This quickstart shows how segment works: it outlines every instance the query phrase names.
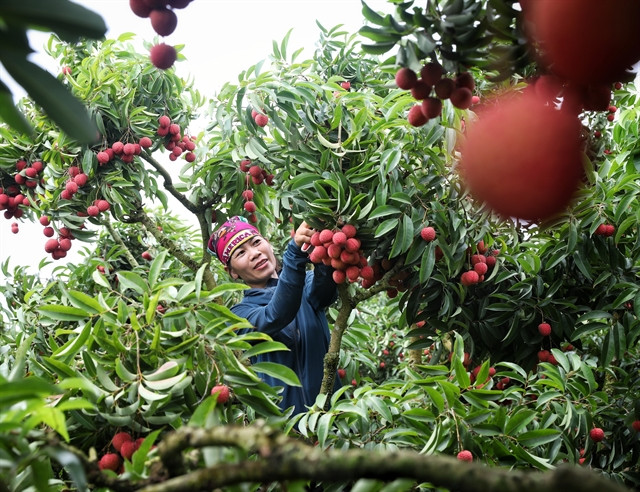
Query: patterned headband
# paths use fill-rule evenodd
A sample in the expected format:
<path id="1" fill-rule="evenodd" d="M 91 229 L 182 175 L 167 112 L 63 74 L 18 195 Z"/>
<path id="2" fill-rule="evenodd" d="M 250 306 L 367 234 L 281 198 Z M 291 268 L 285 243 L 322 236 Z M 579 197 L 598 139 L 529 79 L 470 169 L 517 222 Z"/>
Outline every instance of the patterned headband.
<path id="1" fill-rule="evenodd" d="M 256 227 L 248 223 L 244 217 L 237 216 L 233 216 L 220 226 L 211 236 L 208 242 L 207 248 L 210 254 L 214 254 L 224 265 L 228 265 L 231 256 L 236 248 L 251 238 L 260 234 Z"/>

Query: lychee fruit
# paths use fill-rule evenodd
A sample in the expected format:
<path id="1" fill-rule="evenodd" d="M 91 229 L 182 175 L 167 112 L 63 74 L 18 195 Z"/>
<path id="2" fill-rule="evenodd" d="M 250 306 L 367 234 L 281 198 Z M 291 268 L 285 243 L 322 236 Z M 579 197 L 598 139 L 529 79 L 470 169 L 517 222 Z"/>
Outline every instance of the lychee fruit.
<path id="1" fill-rule="evenodd" d="M 589 436 L 591 440 L 597 443 L 603 441 L 605 437 L 605 435 L 603 429 L 598 427 L 594 427 L 594 428 L 590 430 Z"/>
<path id="2" fill-rule="evenodd" d="M 154 9 L 149 13 L 149 17 L 153 30 L 161 36 L 168 36 L 173 33 L 177 25 L 178 20 L 176 15 L 172 10 L 165 8 Z"/>
<path id="3" fill-rule="evenodd" d="M 538 324 L 538 329 L 539 333 L 543 336 L 549 336 L 551 333 L 551 327 L 549 323 L 543 323 L 545 322 Z"/>
<path id="4" fill-rule="evenodd" d="M 470 462 L 474 461 L 473 460 L 473 456 L 471 452 L 467 450 L 461 450 L 457 455 L 457 459 L 461 461 Z"/>
<path id="5" fill-rule="evenodd" d="M 563 211 L 571 201 L 584 174 L 582 160 L 582 144 L 580 134 L 580 122 L 576 116 L 545 104 L 532 90 L 531 91 L 503 99 L 490 108 L 482 112 L 477 121 L 468 127 L 466 139 L 461 147 L 460 171 L 465 185 L 477 200 L 485 203 L 497 213 L 504 217 L 515 217 L 527 220 L 545 220 Z M 496 146 L 492 141 L 492 135 L 501 134 L 501 142 Z"/>
<path id="6" fill-rule="evenodd" d="M 422 110 L 422 104 L 418 104 L 411 107 L 408 113 L 407 118 L 408 121 L 412 126 L 417 127 L 424 125 L 428 120 L 428 118 L 424 114 Z"/>
<path id="7" fill-rule="evenodd" d="M 423 240 L 429 242 L 433 241 L 436 237 L 436 232 L 434 228 L 430 226 L 421 229 L 420 235 Z"/>
<path id="8" fill-rule="evenodd" d="M 631 425 L 634 430 L 638 432 L 640 432 L 640 420 L 634 420 Z"/>
<path id="9" fill-rule="evenodd" d="M 176 49 L 172 46 L 164 43 L 160 43 L 152 47 L 150 51 L 150 58 L 151 62 L 156 68 L 163 69 L 168 69 L 173 65 L 177 58 L 177 53 Z"/>
<path id="10" fill-rule="evenodd" d="M 217 385 L 212 388 L 211 393 L 212 397 L 217 395 L 217 403 L 221 404 L 225 404 L 229 399 L 230 395 L 230 391 L 228 386 L 224 385 Z"/>
<path id="11" fill-rule="evenodd" d="M 268 116 L 263 114 L 257 114 L 254 120 L 256 124 L 260 127 L 263 127 L 267 125 L 269 120 Z"/>
<path id="12" fill-rule="evenodd" d="M 474 270 L 470 270 L 463 273 L 462 273 L 460 281 L 461 281 L 462 285 L 466 286 L 470 286 L 471 285 L 476 284 L 480 281 L 480 277 L 478 273 Z"/>
<path id="13" fill-rule="evenodd" d="M 130 460 L 132 456 L 137 449 L 138 447 L 135 441 L 131 440 L 132 441 L 127 441 L 123 442 L 121 446 L 120 451 L 121 456 L 125 459 Z"/>
<path id="14" fill-rule="evenodd" d="M 116 451 L 120 452 L 122 444 L 126 442 L 133 441 L 132 436 L 127 432 L 122 431 L 115 434 L 112 439 L 111 443 Z"/>
<path id="15" fill-rule="evenodd" d="M 396 85 L 401 89 L 408 90 L 412 89 L 418 79 L 417 75 L 414 71 L 407 67 L 404 67 L 399 69 L 396 73 L 395 78 Z"/>
<path id="16" fill-rule="evenodd" d="M 117 472 L 121 464 L 121 459 L 119 455 L 114 453 L 108 453 L 103 455 L 99 461 L 98 465 L 101 470 L 111 470 Z"/>

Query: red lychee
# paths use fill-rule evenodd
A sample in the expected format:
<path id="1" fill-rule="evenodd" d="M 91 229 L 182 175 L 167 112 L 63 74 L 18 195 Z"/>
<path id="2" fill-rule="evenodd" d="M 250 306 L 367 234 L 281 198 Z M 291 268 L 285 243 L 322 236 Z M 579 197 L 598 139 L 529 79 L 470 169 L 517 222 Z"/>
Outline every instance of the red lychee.
<path id="1" fill-rule="evenodd" d="M 163 115 L 158 118 L 158 122 L 159 126 L 167 128 L 170 126 L 171 122 L 171 121 L 170 117 L 166 115 Z"/>
<path id="2" fill-rule="evenodd" d="M 150 13 L 152 9 L 142 0 L 129 0 L 130 10 L 137 16 L 143 18 L 148 18 Z"/>
<path id="3" fill-rule="evenodd" d="M 434 228 L 430 226 L 421 229 L 420 235 L 423 240 L 429 242 L 433 241 L 436 237 L 436 232 Z"/>
<path id="4" fill-rule="evenodd" d="M 549 336 L 551 333 L 551 327 L 549 323 L 540 323 L 538 326 L 538 330 L 541 335 L 544 336 Z"/>
<path id="5" fill-rule="evenodd" d="M 345 271 L 341 270 L 335 270 L 332 274 L 333 281 L 337 284 L 341 284 L 345 282 L 346 280 L 346 275 Z"/>
<path id="6" fill-rule="evenodd" d="M 112 471 L 117 472 L 121 464 L 121 459 L 119 455 L 114 453 L 108 453 L 103 455 L 99 461 L 98 465 L 101 470 L 105 470 L 107 469 Z"/>
<path id="7" fill-rule="evenodd" d="M 339 368 L 337 372 L 340 379 L 344 379 L 346 376 L 346 370 L 341 368 Z"/>
<path id="8" fill-rule="evenodd" d="M 137 449 L 138 447 L 135 441 L 131 440 L 132 441 L 127 441 L 123 442 L 120 449 L 120 453 L 123 458 L 127 460 L 130 460 L 132 456 Z"/>
<path id="9" fill-rule="evenodd" d="M 165 8 L 161 8 L 159 9 L 154 9 L 149 13 L 149 17 L 153 30 L 161 36 L 168 36 L 173 33 L 177 25 L 178 20 L 176 15 L 172 10 Z"/>
<path id="10" fill-rule="evenodd" d="M 73 180 L 79 187 L 85 186 L 88 180 L 88 176 L 84 173 L 80 173 L 74 177 Z"/>
<path id="11" fill-rule="evenodd" d="M 480 278 L 479 274 L 475 271 L 474 270 L 470 270 L 463 273 L 462 273 L 460 281 L 461 281 L 462 285 L 467 286 L 474 285 L 472 284 L 477 284 L 479 282 Z"/>
<path id="12" fill-rule="evenodd" d="M 471 452 L 467 450 L 461 450 L 457 455 L 457 459 L 461 461 L 470 462 L 474 461 L 473 460 L 473 456 Z"/>
<path id="13" fill-rule="evenodd" d="M 418 104 L 411 107 L 408 113 L 407 118 L 408 121 L 412 126 L 417 127 L 424 125 L 428 121 L 427 117 L 423 113 L 421 104 Z"/>
<path id="14" fill-rule="evenodd" d="M 347 237 L 348 238 L 352 238 L 356 236 L 357 232 L 357 230 L 355 226 L 351 224 L 344 224 L 346 225 L 342 226 L 341 230 Z"/>
<path id="15" fill-rule="evenodd" d="M 631 425 L 634 430 L 638 432 L 640 432 L 640 420 L 634 420 Z"/>
<path id="16" fill-rule="evenodd" d="M 152 142 L 151 138 L 144 136 L 146 137 L 142 137 L 139 141 L 139 145 L 143 148 L 147 148 L 151 147 L 152 143 Z"/>
<path id="17" fill-rule="evenodd" d="M 420 76 L 428 85 L 433 86 L 440 80 L 444 72 L 443 66 L 436 62 L 429 62 L 423 66 L 420 72 Z"/>
<path id="18" fill-rule="evenodd" d="M 459 109 L 467 109 L 471 106 L 473 94 L 467 87 L 457 87 L 451 92 L 450 96 L 450 100 L 453 106 Z"/>
<path id="19" fill-rule="evenodd" d="M 224 385 L 217 385 L 212 388 L 211 393 L 212 397 L 217 395 L 217 404 L 225 404 L 229 399 L 230 395 L 230 391 L 228 386 Z"/>
<path id="20" fill-rule="evenodd" d="M 244 210 L 250 213 L 254 213 L 256 210 L 256 204 L 252 201 L 246 201 L 244 204 Z"/>
<path id="21" fill-rule="evenodd" d="M 418 79 L 417 75 L 414 71 L 407 67 L 403 67 L 396 72 L 395 79 L 396 84 L 400 89 L 409 90 L 414 86 Z"/>
<path id="22" fill-rule="evenodd" d="M 254 120 L 257 125 L 261 127 L 263 127 L 267 125 L 269 120 L 268 116 L 263 114 L 257 114 Z"/>
<path id="23" fill-rule="evenodd" d="M 87 207 L 87 213 L 90 217 L 94 217 L 98 216 L 100 212 L 99 208 L 95 205 L 90 205 L 92 206 Z"/>
<path id="24" fill-rule="evenodd" d="M 438 98 L 434 97 L 428 97 L 423 100 L 421 108 L 423 113 L 428 119 L 435 118 L 441 115 L 442 109 L 442 100 Z"/>
<path id="25" fill-rule="evenodd" d="M 516 217 L 527 220 L 544 220 L 562 212 L 569 204 L 580 183 L 583 173 L 580 122 L 576 116 L 547 105 L 533 92 L 528 92 L 504 99 L 482 113 L 477 121 L 468 127 L 466 139 L 462 145 L 460 167 L 461 175 L 471 194 L 478 200 L 485 203 L 497 213 L 505 217 Z M 501 134 L 501 140 L 499 146 L 492 142 L 492 135 Z"/>
<path id="26" fill-rule="evenodd" d="M 152 260 L 153 258 L 150 252 L 148 251 L 144 251 L 141 255 L 142 258 L 148 261 Z"/>
<path id="27" fill-rule="evenodd" d="M 603 441 L 605 437 L 605 435 L 603 429 L 598 427 L 594 427 L 594 428 L 590 430 L 589 436 L 593 441 L 597 443 Z"/>
<path id="28" fill-rule="evenodd" d="M 132 436 L 127 432 L 122 431 L 115 434 L 110 442 L 116 451 L 120 452 L 122 444 L 125 442 L 133 441 Z"/>
<path id="29" fill-rule="evenodd" d="M 173 65 L 177 58 L 177 53 L 176 49 L 172 46 L 164 43 L 160 43 L 152 47 L 150 51 L 150 59 L 152 63 L 156 68 L 163 69 L 168 69 Z"/>

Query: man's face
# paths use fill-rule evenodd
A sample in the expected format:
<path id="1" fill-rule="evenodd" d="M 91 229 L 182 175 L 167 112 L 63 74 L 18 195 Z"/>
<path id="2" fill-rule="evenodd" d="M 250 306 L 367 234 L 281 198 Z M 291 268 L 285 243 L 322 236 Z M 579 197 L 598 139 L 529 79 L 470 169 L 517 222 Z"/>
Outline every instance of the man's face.
<path id="1" fill-rule="evenodd" d="M 263 236 L 254 236 L 246 241 L 235 249 L 229 261 L 229 273 L 235 279 L 239 278 L 252 288 L 264 288 L 270 278 L 277 278 L 275 255 L 269 242 Z"/>

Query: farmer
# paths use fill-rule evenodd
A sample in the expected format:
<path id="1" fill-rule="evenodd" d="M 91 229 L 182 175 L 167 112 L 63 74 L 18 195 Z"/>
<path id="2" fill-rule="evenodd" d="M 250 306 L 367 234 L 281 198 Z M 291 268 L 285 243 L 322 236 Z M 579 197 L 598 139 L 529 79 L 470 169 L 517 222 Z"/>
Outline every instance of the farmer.
<path id="1" fill-rule="evenodd" d="M 307 270 L 308 254 L 303 250 L 309 243 L 314 230 L 303 221 L 286 247 L 280 270 L 271 244 L 256 228 L 241 217 L 235 216 L 230 218 L 212 234 L 208 242 L 208 250 L 220 260 L 231 277 L 247 284 L 250 288 L 244 291 L 244 300 L 231 308 L 234 313 L 248 320 L 256 330 L 270 335 L 273 340 L 283 343 L 290 350 L 265 353 L 255 357 L 255 362 L 275 362 L 289 367 L 297 374 L 302 386 L 296 387 L 285 385 L 279 406 L 283 411 L 293 405 L 295 414 L 305 412 L 307 407 L 313 405 L 320 390 L 323 374 L 323 359 L 328 349 L 330 336 L 328 323 L 324 310 L 337 299 L 337 289 L 332 277 L 332 267 L 316 264 L 312 270 Z M 284 386 L 279 379 L 263 374 L 264 381 L 271 386 Z M 336 376 L 336 383 L 339 388 L 339 380 Z"/>

